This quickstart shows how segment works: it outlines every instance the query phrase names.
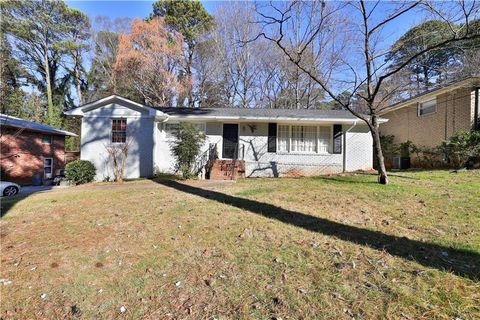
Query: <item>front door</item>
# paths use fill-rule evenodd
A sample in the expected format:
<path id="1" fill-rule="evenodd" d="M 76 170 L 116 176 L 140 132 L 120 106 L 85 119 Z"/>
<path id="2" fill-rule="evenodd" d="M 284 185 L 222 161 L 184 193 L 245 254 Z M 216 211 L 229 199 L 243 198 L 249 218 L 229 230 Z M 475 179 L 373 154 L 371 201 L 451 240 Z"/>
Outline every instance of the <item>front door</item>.
<path id="1" fill-rule="evenodd" d="M 238 147 L 238 124 L 223 124 L 223 143 L 222 158 L 227 159 L 234 159 L 238 156 L 236 151 Z"/>

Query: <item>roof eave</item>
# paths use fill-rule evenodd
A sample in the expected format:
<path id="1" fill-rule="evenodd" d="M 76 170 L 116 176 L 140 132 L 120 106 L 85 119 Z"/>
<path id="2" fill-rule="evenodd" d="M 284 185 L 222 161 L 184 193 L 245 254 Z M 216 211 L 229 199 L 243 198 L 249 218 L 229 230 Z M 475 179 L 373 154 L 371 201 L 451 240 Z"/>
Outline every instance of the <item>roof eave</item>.
<path id="1" fill-rule="evenodd" d="M 476 86 L 480 86 L 480 77 L 470 77 L 472 78 L 465 79 L 456 83 L 451 84 L 451 85 L 436 89 L 406 100 L 397 103 L 379 112 L 379 115 L 383 115 L 403 108 L 415 103 L 424 102 L 437 96 L 456 89 L 463 87 L 467 85 Z"/>
<path id="2" fill-rule="evenodd" d="M 8 127 L 21 129 L 33 132 L 45 133 L 55 135 L 78 137 L 78 135 L 74 133 L 68 131 L 62 130 L 44 130 L 36 128 L 32 128 L 25 126 L 16 125 L 10 124 L 2 124 L 3 126 Z"/>
<path id="3" fill-rule="evenodd" d="M 361 121 L 361 118 L 314 118 L 292 117 L 256 117 L 234 116 L 214 116 L 192 115 L 169 115 L 168 119 L 177 120 L 185 120 L 189 121 L 202 120 L 227 121 L 238 121 L 261 122 L 269 121 L 282 122 L 304 122 L 327 123 L 342 123 L 349 124 Z M 379 122 L 382 123 L 388 121 L 387 119 L 379 119 Z"/>

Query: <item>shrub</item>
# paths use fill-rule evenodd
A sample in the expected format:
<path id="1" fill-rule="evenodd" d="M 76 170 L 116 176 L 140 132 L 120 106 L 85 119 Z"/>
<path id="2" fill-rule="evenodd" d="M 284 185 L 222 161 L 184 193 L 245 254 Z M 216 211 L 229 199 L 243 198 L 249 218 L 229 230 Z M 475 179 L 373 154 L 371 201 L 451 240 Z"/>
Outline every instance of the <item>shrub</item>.
<path id="1" fill-rule="evenodd" d="M 193 170 L 195 163 L 205 139 L 205 135 L 197 130 L 192 124 L 186 123 L 181 123 L 178 129 L 174 134 L 175 140 L 171 143 L 170 147 L 175 160 L 175 168 L 177 172 L 180 171 L 184 179 L 190 178 L 196 174 Z"/>
<path id="2" fill-rule="evenodd" d="M 84 160 L 76 160 L 67 164 L 65 170 L 65 175 L 67 179 L 75 184 L 80 184 L 87 183 L 93 181 L 96 173 L 96 169 L 94 165 L 90 161 Z"/>
<path id="3" fill-rule="evenodd" d="M 446 160 L 451 163 L 455 167 L 460 167 L 465 166 L 466 162 L 471 158 L 480 156 L 480 131 L 462 131 L 456 133 L 448 139 L 442 142 L 442 143 L 438 148 L 443 154 Z"/>

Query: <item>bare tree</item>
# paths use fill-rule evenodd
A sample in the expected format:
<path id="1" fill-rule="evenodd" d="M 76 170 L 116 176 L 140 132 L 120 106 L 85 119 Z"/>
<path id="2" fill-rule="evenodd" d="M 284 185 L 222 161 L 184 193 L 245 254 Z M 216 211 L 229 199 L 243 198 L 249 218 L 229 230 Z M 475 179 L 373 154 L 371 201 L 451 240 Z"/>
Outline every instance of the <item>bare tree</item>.
<path id="1" fill-rule="evenodd" d="M 387 185 L 388 181 L 380 142 L 379 123 L 379 113 L 389 105 L 388 100 L 400 88 L 388 80 L 405 69 L 410 62 L 424 53 L 458 42 L 478 38 L 480 34 L 471 31 L 470 22 L 478 17 L 479 7 L 476 2 L 438 2 L 416 1 L 392 2 L 368 2 L 361 0 L 354 2 L 327 2 L 318 0 L 310 2 L 300 2 L 302 8 L 302 18 L 297 22 L 293 21 L 295 6 L 299 5 L 298 1 L 280 4 L 273 3 L 257 9 L 264 30 L 251 40 L 266 39 L 276 44 L 288 59 L 320 86 L 328 96 L 367 124 L 373 137 L 375 153 L 379 163 L 379 183 Z M 446 21 L 449 26 L 449 34 L 441 41 L 430 45 L 414 53 L 400 64 L 391 66 L 385 58 L 389 50 L 385 40 L 387 26 L 392 27 L 400 17 L 414 13 L 421 14 Z M 293 40 L 286 32 L 288 23 L 297 23 L 301 36 Z M 313 63 L 305 60 L 309 50 L 313 52 Z M 355 99 L 359 100 L 361 108 L 351 103 Z M 347 96 L 341 93 L 350 92 Z"/>
<path id="2" fill-rule="evenodd" d="M 105 145 L 105 149 L 109 157 L 111 167 L 113 171 L 114 181 L 122 183 L 125 178 L 125 172 L 126 162 L 129 154 L 129 150 L 133 140 L 134 139 L 128 138 L 125 143 L 110 143 Z"/>

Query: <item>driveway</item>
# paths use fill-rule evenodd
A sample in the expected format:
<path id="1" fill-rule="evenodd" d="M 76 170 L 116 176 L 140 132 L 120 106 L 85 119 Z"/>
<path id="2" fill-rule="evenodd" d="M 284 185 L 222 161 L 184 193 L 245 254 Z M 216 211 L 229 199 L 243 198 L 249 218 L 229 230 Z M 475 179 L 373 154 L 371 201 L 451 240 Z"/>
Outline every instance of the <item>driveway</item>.
<path id="1" fill-rule="evenodd" d="M 26 186 L 22 187 L 20 192 L 19 195 L 28 195 L 34 193 L 41 192 L 45 192 L 62 189 L 68 188 L 68 186 L 45 186 L 41 185 L 43 186 Z"/>

